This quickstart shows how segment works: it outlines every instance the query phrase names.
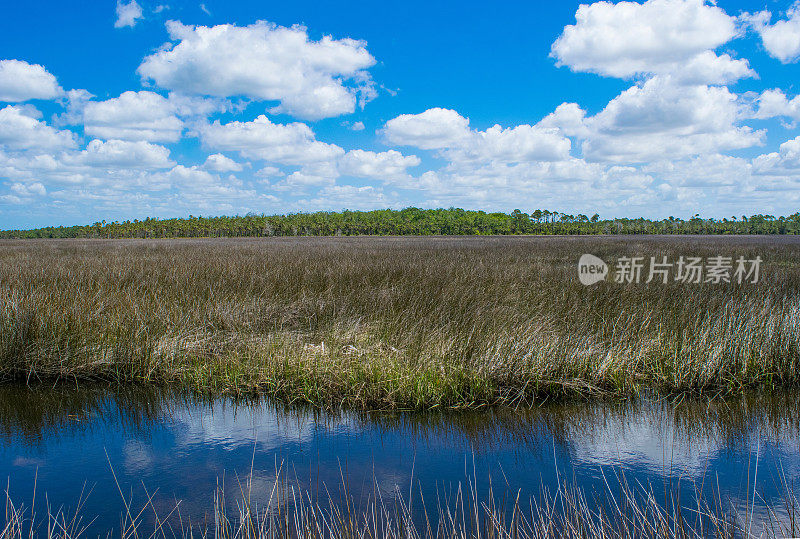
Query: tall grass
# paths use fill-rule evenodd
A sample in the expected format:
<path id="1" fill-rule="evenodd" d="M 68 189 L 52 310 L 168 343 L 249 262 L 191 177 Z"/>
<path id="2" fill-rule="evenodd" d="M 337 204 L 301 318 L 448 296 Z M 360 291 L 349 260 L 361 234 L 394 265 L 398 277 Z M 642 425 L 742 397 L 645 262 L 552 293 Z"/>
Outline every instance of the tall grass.
<path id="1" fill-rule="evenodd" d="M 681 238 L 647 237 L 609 238 L 403 238 L 292 238 L 224 240 L 8 241 L 0 243 L 0 377 L 29 379 L 60 378 L 177 383 L 200 391 L 260 392 L 283 400 L 323 406 L 412 409 L 517 404 L 555 395 L 603 393 L 632 394 L 647 386 L 666 391 L 736 392 L 752 386 L 784 386 L 797 384 L 800 364 L 800 243 L 792 237 Z M 762 256 L 762 281 L 756 284 L 600 284 L 585 288 L 577 281 L 576 260 L 587 251 L 610 261 L 619 256 Z"/>
<path id="2" fill-rule="evenodd" d="M 512 492 L 496 496 L 491 486 L 486 496 L 480 496 L 474 476 L 433 500 L 425 500 L 421 492 L 383 494 L 377 482 L 363 503 L 342 486 L 339 493 L 324 486 L 322 495 L 316 496 L 291 479 L 280 465 L 271 488 L 262 496 L 254 494 L 251 479 L 238 483 L 233 504 L 227 502 L 224 487 L 217 487 L 205 521 L 194 521 L 182 515 L 179 501 L 165 513 L 159 511 L 152 494 L 145 489 L 147 499 L 139 505 L 118 486 L 123 505 L 118 529 L 94 530 L 93 521 L 81 512 L 89 493 L 83 491 L 74 509 L 43 507 L 19 505 L 5 492 L 5 515 L 0 532 L 1 539 L 19 539 L 39 537 L 66 539 L 95 536 L 128 538 L 207 537 L 238 539 L 261 538 L 288 539 L 292 538 L 369 539 L 396 538 L 419 539 L 502 539 L 713 538 L 717 539 L 795 537 L 800 531 L 797 515 L 798 501 L 789 487 L 785 485 L 783 506 L 764 506 L 757 519 L 755 502 L 742 511 L 718 494 L 706 495 L 700 485 L 689 500 L 680 499 L 680 485 L 672 485 L 661 494 L 644 485 L 629 485 L 622 474 L 610 480 L 619 488 L 608 485 L 605 491 L 592 495 L 563 481 L 552 491 L 543 488 L 539 496 L 525 500 Z"/>

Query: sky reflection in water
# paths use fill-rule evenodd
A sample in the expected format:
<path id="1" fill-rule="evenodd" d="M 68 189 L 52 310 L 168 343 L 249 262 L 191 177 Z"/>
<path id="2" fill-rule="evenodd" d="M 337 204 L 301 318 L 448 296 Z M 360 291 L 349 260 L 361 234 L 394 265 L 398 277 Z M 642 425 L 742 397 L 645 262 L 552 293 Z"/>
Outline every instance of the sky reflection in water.
<path id="1" fill-rule="evenodd" d="M 552 489 L 559 480 L 577 484 L 589 493 L 600 493 L 623 476 L 629 484 L 651 486 L 656 493 L 666 483 L 679 481 L 687 495 L 700 485 L 720 490 L 743 510 L 755 471 L 755 457 L 759 454 L 757 492 L 766 502 L 779 504 L 782 478 L 789 482 L 800 480 L 800 443 L 798 421 L 800 406 L 787 395 L 712 402 L 652 400 L 636 404 L 607 402 L 554 404 L 532 410 L 471 413 L 401 414 L 326 413 L 284 408 L 265 402 L 238 402 L 225 398 L 207 401 L 171 391 L 137 388 L 118 390 L 105 387 L 54 388 L 0 385 L 0 477 L 8 478 L 13 500 L 29 504 L 36 475 L 38 497 L 46 495 L 51 507 L 74 507 L 82 490 L 90 491 L 83 513 L 89 519 L 98 515 L 91 531 L 118 528 L 123 504 L 112 474 L 112 468 L 125 494 L 144 504 L 146 487 L 163 517 L 181 500 L 181 516 L 194 522 L 212 517 L 214 489 L 224 483 L 229 504 L 234 504 L 241 485 L 252 479 L 252 498 L 262 503 L 270 496 L 278 467 L 315 496 L 341 494 L 343 480 L 351 494 L 363 501 L 377 489 L 385 500 L 408 495 L 410 484 L 431 501 L 473 478 L 484 494 L 491 478 L 495 494 L 521 491 L 522 500 L 539 495 L 543 486 Z"/>

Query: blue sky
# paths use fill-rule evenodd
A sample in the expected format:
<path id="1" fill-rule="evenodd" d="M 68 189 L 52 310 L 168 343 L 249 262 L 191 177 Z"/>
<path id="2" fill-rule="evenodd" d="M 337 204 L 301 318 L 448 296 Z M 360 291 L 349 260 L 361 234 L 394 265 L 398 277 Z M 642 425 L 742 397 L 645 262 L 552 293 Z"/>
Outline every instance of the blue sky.
<path id="1" fill-rule="evenodd" d="M 0 227 L 8 228 L 159 217 L 401 207 L 461 207 L 501 211 L 544 209 L 609 216 L 727 216 L 757 213 L 788 214 L 800 210 L 800 89 L 800 8 L 790 2 L 702 2 L 698 0 L 649 0 L 642 2 L 510 2 L 502 5 L 408 1 L 401 4 L 354 2 L 208 2 L 204 4 L 139 1 L 97 3 L 57 2 L 6 6 L 0 22 Z"/>

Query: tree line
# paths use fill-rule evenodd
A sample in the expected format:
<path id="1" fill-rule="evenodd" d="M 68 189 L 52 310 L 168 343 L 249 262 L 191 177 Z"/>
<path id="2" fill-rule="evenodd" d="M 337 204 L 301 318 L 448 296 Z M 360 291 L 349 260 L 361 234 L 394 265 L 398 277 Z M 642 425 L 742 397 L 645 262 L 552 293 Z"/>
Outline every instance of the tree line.
<path id="1" fill-rule="evenodd" d="M 622 218 L 602 219 L 597 213 L 590 217 L 582 214 L 576 215 L 538 209 L 528 214 L 518 209 L 510 213 L 476 211 L 457 208 L 423 209 L 411 207 L 400 210 L 391 210 L 294 213 L 279 215 L 258 215 L 174 218 L 168 219 L 151 218 L 109 222 L 103 221 L 88 225 L 49 227 L 26 230 L 0 230 L 0 238 L 166 238 L 189 237 L 236 237 L 370 235 L 490 235 L 537 234 L 543 235 L 612 234 L 800 234 L 800 213 L 778 217 L 761 214 L 720 219 L 702 218 L 697 214 L 688 219 L 671 217 L 660 220 Z"/>

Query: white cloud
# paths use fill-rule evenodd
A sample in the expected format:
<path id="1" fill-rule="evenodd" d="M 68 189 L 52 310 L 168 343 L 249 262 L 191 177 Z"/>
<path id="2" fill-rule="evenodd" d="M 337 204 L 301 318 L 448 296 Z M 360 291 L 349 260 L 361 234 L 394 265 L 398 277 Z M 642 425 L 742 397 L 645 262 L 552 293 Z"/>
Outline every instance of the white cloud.
<path id="1" fill-rule="evenodd" d="M 330 162 L 320 162 L 305 165 L 298 170 L 287 175 L 281 182 L 273 184 L 273 188 L 281 190 L 289 190 L 297 192 L 306 192 L 310 187 L 331 186 L 335 185 L 335 181 L 339 174 L 334 163 Z"/>
<path id="2" fill-rule="evenodd" d="M 397 205 L 386 196 L 380 189 L 373 186 L 331 185 L 323 188 L 319 191 L 318 196 L 311 199 L 302 199 L 298 201 L 301 207 L 316 207 L 331 210 L 354 209 L 362 209 L 367 210 Z"/>
<path id="3" fill-rule="evenodd" d="M 277 177 L 284 176 L 284 173 L 278 167 L 270 166 L 265 166 L 255 172 L 255 177 L 267 179 Z"/>
<path id="4" fill-rule="evenodd" d="M 339 172 L 345 175 L 387 181 L 391 181 L 407 177 L 407 169 L 419 165 L 421 161 L 418 157 L 412 155 L 406 156 L 395 150 L 391 150 L 379 153 L 357 149 L 346 153 L 339 162 Z"/>
<path id="5" fill-rule="evenodd" d="M 786 117 L 796 120 L 800 120 L 800 96 L 796 96 L 790 100 L 781 89 L 769 89 L 764 91 L 754 99 L 752 110 L 746 112 L 745 116 L 760 119 L 767 119 L 777 117 Z"/>
<path id="6" fill-rule="evenodd" d="M 560 160 L 568 158 L 570 149 L 570 142 L 556 127 L 533 126 L 525 124 L 507 128 L 496 125 L 483 131 L 469 129 L 468 119 L 449 109 L 434 108 L 415 115 L 405 114 L 388 121 L 383 130 L 384 135 L 389 142 L 416 147 L 422 149 L 438 149 L 443 156 L 455 162 L 479 161 L 518 162 L 541 160 L 546 161 Z"/>
<path id="7" fill-rule="evenodd" d="M 13 150 L 33 150 L 50 151 L 75 147 L 76 143 L 74 134 L 69 131 L 61 131 L 57 130 L 38 119 L 41 115 L 38 110 L 30 106 L 10 105 L 0 110 L 0 145 Z"/>
<path id="8" fill-rule="evenodd" d="M 418 114 L 404 114 L 386 122 L 383 132 L 389 142 L 401 145 L 415 146 L 421 149 L 442 149 L 454 146 L 469 137 L 469 121 L 452 109 L 432 108 Z"/>
<path id="9" fill-rule="evenodd" d="M 236 211 L 245 204 L 251 204 L 261 198 L 255 190 L 246 187 L 241 180 L 231 176 L 224 178 L 195 166 L 187 167 L 183 165 L 177 165 L 166 174 L 166 178 L 171 186 L 186 199 L 184 205 L 188 202 L 190 206 L 202 209 L 211 209 L 227 211 Z"/>
<path id="10" fill-rule="evenodd" d="M 115 98 L 100 102 L 87 102 L 83 109 L 83 116 L 85 131 L 88 135 L 109 139 L 140 140 L 155 142 L 174 142 L 180 139 L 183 123 L 175 114 L 174 107 L 167 98 L 153 92 L 145 91 L 128 91 Z"/>
<path id="11" fill-rule="evenodd" d="M 0 60 L 0 101 L 9 102 L 21 102 L 33 99 L 42 99 L 46 100 L 55 99 L 63 94 L 63 90 L 58 84 L 56 78 L 41 65 L 28 63 L 23 61 L 10 59 L 11 60 Z"/>
<path id="12" fill-rule="evenodd" d="M 114 25 L 115 28 L 132 27 L 136 24 L 139 19 L 143 18 L 142 10 L 139 4 L 135 0 L 131 0 L 128 4 L 124 3 L 120 0 L 117 0 L 116 11 L 117 19 Z"/>
<path id="13" fill-rule="evenodd" d="M 85 221 L 87 208 L 100 218 L 123 215 L 128 216 L 155 215 L 176 215 L 201 212 L 205 214 L 257 211 L 278 207 L 276 197 L 259 193 L 233 176 L 224 178 L 196 166 L 177 165 L 168 159 L 169 151 L 165 148 L 142 141 L 105 141 L 94 140 L 82 151 L 68 150 L 45 154 L 34 154 L 29 152 L 5 153 L 0 148 L 0 177 L 9 181 L 7 194 L 0 193 L 0 202 L 10 204 L 29 204 L 41 190 L 37 183 L 46 190 L 48 201 L 36 201 L 42 211 L 58 211 L 79 223 Z"/>
<path id="14" fill-rule="evenodd" d="M 0 150 L 0 177 L 23 182 L 40 181 L 47 186 L 60 185 L 52 192 L 57 193 L 66 188 L 84 190 L 86 195 L 92 194 L 94 190 L 105 189 L 119 190 L 137 186 L 142 189 L 163 189 L 163 181 L 152 174 L 160 174 L 159 169 L 168 169 L 176 164 L 169 159 L 169 149 L 142 141 L 134 142 L 114 140 L 108 141 L 93 140 L 82 150 L 69 149 L 58 151 L 51 150 L 47 153 L 19 152 L 15 154 L 4 154 Z"/>
<path id="15" fill-rule="evenodd" d="M 57 125 L 77 125 L 83 123 L 83 112 L 85 107 L 95 96 L 84 89 L 74 89 L 66 92 L 66 95 L 60 100 L 60 104 L 66 108 L 66 112 L 61 113 L 54 116 L 54 123 Z"/>
<path id="16" fill-rule="evenodd" d="M 169 150 L 162 146 L 140 141 L 133 142 L 120 140 L 103 141 L 99 140 L 93 140 L 88 143 L 86 149 L 74 155 L 67 155 L 63 158 L 65 165 L 84 165 L 94 167 L 102 167 L 142 169 L 151 169 L 170 168 L 176 164 L 169 159 Z"/>
<path id="17" fill-rule="evenodd" d="M 166 26 L 175 45 L 167 44 L 159 51 L 145 58 L 138 70 L 142 78 L 152 80 L 161 87 L 190 94 L 226 97 L 241 96 L 259 100 L 280 102 L 273 112 L 285 112 L 304 119 L 319 119 L 354 112 L 357 101 L 373 98 L 374 90 L 367 69 L 375 63 L 364 42 L 351 39 L 335 39 L 327 35 L 318 41 L 310 40 L 305 27 L 285 28 L 261 21 L 249 26 L 220 25 L 211 27 L 185 25 L 171 20 Z"/>
<path id="18" fill-rule="evenodd" d="M 547 128 L 523 124 L 505 129 L 496 125 L 484 131 L 474 131 L 465 144 L 454 147 L 449 151 L 451 160 L 462 161 L 470 160 L 506 162 L 504 163 L 539 161 L 560 161 L 569 158 L 571 143 L 555 128 Z"/>
<path id="19" fill-rule="evenodd" d="M 170 92 L 168 99 L 170 104 L 175 114 L 182 118 L 205 118 L 212 114 L 220 112 L 239 111 L 243 110 L 243 103 L 234 104 L 230 101 L 226 99 L 183 95 L 176 92 Z"/>
<path id="20" fill-rule="evenodd" d="M 19 197 L 38 196 L 45 196 L 47 192 L 45 186 L 39 182 L 34 182 L 29 184 L 21 183 L 13 183 L 10 187 L 10 191 Z"/>
<path id="21" fill-rule="evenodd" d="M 784 63 L 796 62 L 800 56 L 800 3 L 795 3 L 786 13 L 786 18 L 777 21 L 770 26 L 771 13 L 766 11 L 744 17 L 761 37 L 764 47 L 770 55 Z"/>
<path id="22" fill-rule="evenodd" d="M 511 165 L 504 163 L 453 163 L 438 170 L 425 172 L 417 178 L 412 178 L 400 186 L 409 189 L 418 189 L 425 192 L 425 205 L 429 207 L 448 206 L 520 207 L 527 201 L 541 206 L 554 205 L 564 208 L 574 204 L 583 204 L 586 199 L 595 201 L 601 198 L 591 188 L 592 183 L 603 171 L 602 166 L 587 163 L 579 159 L 571 158 L 561 162 L 548 162 L 536 161 Z"/>
<path id="23" fill-rule="evenodd" d="M 236 121 L 222 124 L 218 121 L 200 127 L 199 132 L 203 145 L 209 149 L 221 151 L 236 151 L 246 158 L 263 160 L 286 165 L 302 165 L 333 160 L 344 154 L 344 150 L 338 146 L 322 142 L 316 140 L 313 132 L 308 125 L 301 123 L 280 124 L 271 122 L 264 114 L 249 122 Z"/>
<path id="24" fill-rule="evenodd" d="M 753 160 L 754 173 L 766 175 L 791 175 L 796 177 L 800 169 L 800 136 L 780 144 L 779 151 L 765 154 L 759 156 Z"/>
<path id="25" fill-rule="evenodd" d="M 169 173 L 170 178 L 175 181 L 188 187 L 192 187 L 212 185 L 218 181 L 218 177 L 210 173 L 195 166 L 187 167 L 183 165 L 176 165 Z"/>
<path id="26" fill-rule="evenodd" d="M 671 188 L 670 196 L 683 198 L 687 200 L 709 198 L 716 194 L 730 195 L 731 201 L 735 201 L 738 196 L 733 190 L 738 189 L 744 192 L 749 190 L 751 168 L 749 160 L 717 153 L 710 153 L 685 159 L 677 160 L 665 160 L 647 164 L 640 167 L 643 172 L 662 179 Z"/>
<path id="27" fill-rule="evenodd" d="M 611 166 L 599 176 L 595 183 L 594 187 L 599 187 L 605 190 L 632 193 L 640 193 L 648 188 L 653 184 L 654 180 L 653 176 L 645 173 L 635 167 L 625 166 Z"/>
<path id="28" fill-rule="evenodd" d="M 659 203 L 662 208 L 670 208 L 670 214 L 682 209 L 690 213 L 698 212 L 721 216 L 745 213 L 774 213 L 780 205 L 791 214 L 800 198 L 800 183 L 796 171 L 787 175 L 778 170 L 758 170 L 763 156 L 751 161 L 747 159 L 721 154 L 705 154 L 690 159 L 663 161 L 646 165 L 641 168 L 664 182 L 657 186 L 661 196 Z"/>
<path id="29" fill-rule="evenodd" d="M 404 115 L 388 122 L 382 131 L 387 141 L 432 150 L 449 163 L 415 178 L 407 176 L 396 181 L 403 188 L 424 190 L 427 205 L 518 206 L 520 200 L 535 200 L 537 205 L 553 205 L 562 208 L 585 208 L 586 199 L 625 216 L 667 206 L 671 212 L 730 209 L 742 204 L 743 197 L 758 197 L 748 160 L 722 155 L 718 152 L 762 144 L 764 133 L 739 124 L 745 115 L 741 99 L 726 87 L 689 83 L 686 77 L 680 81 L 670 75 L 657 75 L 620 93 L 597 115 L 589 116 L 577 103 L 563 103 L 538 123 L 502 129 L 499 125 L 482 131 L 471 129 L 468 120 L 452 110 L 436 109 L 417 115 Z M 570 156 L 570 141 L 565 136 L 576 138 L 587 160 Z"/>
<path id="30" fill-rule="evenodd" d="M 562 103 L 556 108 L 554 112 L 549 114 L 536 125 L 546 128 L 556 128 L 568 136 L 585 136 L 589 133 L 585 121 L 586 113 L 577 103 Z"/>
<path id="31" fill-rule="evenodd" d="M 672 71 L 671 75 L 674 81 L 692 85 L 713 84 L 728 84 L 743 78 L 757 77 L 756 73 L 750 68 L 747 59 L 733 59 L 727 54 L 718 55 L 711 51 L 705 51 L 696 55 Z"/>
<path id="32" fill-rule="evenodd" d="M 733 149 L 747 148 L 761 143 L 765 133 L 737 124 L 740 110 L 737 97 L 725 87 L 711 86 L 682 86 L 674 84 L 668 77 L 654 77 L 643 84 L 631 87 L 616 97 L 597 115 L 585 121 L 590 132 L 582 146 L 584 156 L 590 159 L 629 162 L 639 162 L 669 158 L 676 158 Z"/>
<path id="33" fill-rule="evenodd" d="M 221 154 L 217 153 L 208 156 L 203 166 L 203 168 L 212 172 L 224 173 L 227 172 L 238 172 L 243 170 L 243 166 L 239 163 Z"/>
<path id="34" fill-rule="evenodd" d="M 31 105 L 0 106 L 0 203 L 43 208 L 77 208 L 74 219 L 85 220 L 87 207 L 106 218 L 160 214 L 364 208 L 406 205 L 505 208 L 539 206 L 580 213 L 602 206 L 608 215 L 745 211 L 757 203 L 759 211 L 772 211 L 774 206 L 793 207 L 800 198 L 800 136 L 754 158 L 733 157 L 724 152 L 760 145 L 766 134 L 743 124 L 746 119 L 785 118 L 800 122 L 800 96 L 791 98 L 778 88 L 738 95 L 724 85 L 755 75 L 747 62 L 723 46 L 738 35 L 743 21 L 760 31 L 769 52 L 786 61 L 793 59 L 792 28 L 799 8 L 794 6 L 779 23 L 770 25 L 771 13 L 730 17 L 712 3 L 699 0 L 641 0 L 614 4 L 604 1 L 579 7 L 575 25 L 566 27 L 551 49 L 559 64 L 577 71 L 634 79 L 633 85 L 590 114 L 577 103 L 563 103 L 537 123 L 476 128 L 456 110 L 434 108 L 389 119 L 379 133 L 383 140 L 399 147 L 382 151 L 343 148 L 319 140 L 307 123 L 275 120 L 264 114 L 246 122 L 240 114 L 255 107 L 315 120 L 347 113 L 375 94 L 369 70 L 375 61 L 362 41 L 326 37 L 314 42 L 304 27 L 285 28 L 261 22 L 245 27 L 230 25 L 198 27 L 168 22 L 171 41 L 143 60 L 138 73 L 151 88 L 100 101 L 85 90 L 63 91 L 44 67 L 13 60 L 0 61 L 0 98 L 16 103 L 32 99 L 55 99 L 65 109 L 48 125 Z M 198 137 L 205 152 L 194 165 L 171 160 L 170 149 L 156 143 L 176 143 L 183 136 Z M 401 152 L 399 146 L 411 146 L 444 162 L 431 170 L 416 170 L 424 160 Z M 364 123 L 349 117 L 325 125 L 364 131 Z M 57 130 L 57 125 L 82 125 L 89 141 L 84 148 L 75 132 Z M 221 121 L 215 113 L 231 111 L 238 115 Z"/>
<path id="35" fill-rule="evenodd" d="M 693 82 L 718 83 L 753 75 L 745 60 L 734 60 L 727 55 L 717 56 L 712 51 L 737 35 L 736 19 L 726 14 L 722 9 L 703 0 L 648 0 L 642 3 L 624 1 L 615 3 L 604 1 L 581 5 L 576 12 L 576 24 L 566 26 L 560 36 L 552 45 L 551 54 L 560 66 L 566 66 L 576 72 L 587 72 L 619 78 L 628 78 L 643 74 L 679 74 L 688 67 Z"/>

